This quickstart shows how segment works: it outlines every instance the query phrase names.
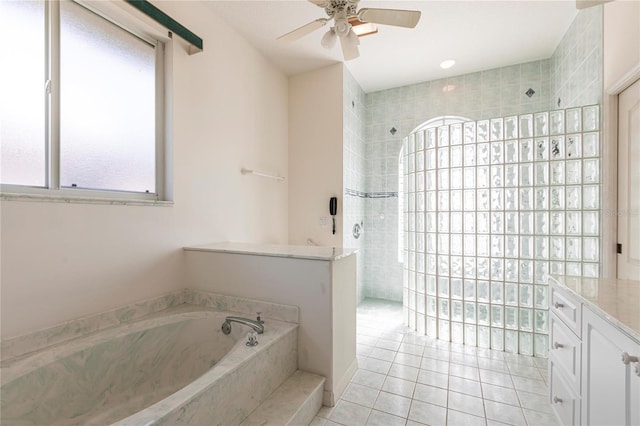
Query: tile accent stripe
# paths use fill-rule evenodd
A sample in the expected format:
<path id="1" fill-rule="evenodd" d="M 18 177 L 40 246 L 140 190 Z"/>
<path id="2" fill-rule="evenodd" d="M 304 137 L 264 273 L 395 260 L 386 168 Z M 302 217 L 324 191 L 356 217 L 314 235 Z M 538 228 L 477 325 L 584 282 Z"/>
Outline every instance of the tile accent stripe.
<path id="1" fill-rule="evenodd" d="M 345 195 L 363 198 L 379 199 L 380 198 L 398 198 L 398 192 L 391 191 L 379 192 L 366 192 L 355 190 L 349 188 L 345 188 Z"/>

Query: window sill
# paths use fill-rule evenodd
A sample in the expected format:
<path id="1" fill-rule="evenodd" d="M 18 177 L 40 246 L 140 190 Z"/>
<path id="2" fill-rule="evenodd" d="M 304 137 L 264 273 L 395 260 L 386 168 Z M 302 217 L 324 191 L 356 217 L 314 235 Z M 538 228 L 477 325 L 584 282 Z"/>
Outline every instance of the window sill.
<path id="1" fill-rule="evenodd" d="M 77 204 L 119 205 L 144 206 L 170 207 L 174 205 L 174 201 L 143 200 L 139 199 L 113 198 L 91 197 L 85 197 L 69 195 L 56 195 L 34 194 L 0 192 L 0 201 L 42 202 Z"/>

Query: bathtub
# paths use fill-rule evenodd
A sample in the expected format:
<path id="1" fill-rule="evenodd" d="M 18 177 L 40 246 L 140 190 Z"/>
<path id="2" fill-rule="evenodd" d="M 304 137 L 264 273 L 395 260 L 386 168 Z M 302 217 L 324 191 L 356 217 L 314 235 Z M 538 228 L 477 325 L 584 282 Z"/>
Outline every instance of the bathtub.
<path id="1" fill-rule="evenodd" d="M 188 305 L 180 305 L 131 323 L 102 331 L 3 362 L 0 368 L 1 424 L 6 425 L 110 425 L 237 425 L 290 375 L 297 369 L 297 324 L 266 319 L 264 334 L 259 335 L 259 345 L 250 348 L 245 345 L 248 327 L 233 322 L 231 335 L 224 335 L 220 328 L 226 316 L 243 314 L 216 311 Z"/>

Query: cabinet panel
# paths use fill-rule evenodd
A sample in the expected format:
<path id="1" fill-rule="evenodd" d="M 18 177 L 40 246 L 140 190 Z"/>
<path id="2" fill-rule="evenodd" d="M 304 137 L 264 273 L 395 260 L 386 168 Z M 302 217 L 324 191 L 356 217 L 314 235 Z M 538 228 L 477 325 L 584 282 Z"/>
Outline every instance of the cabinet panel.
<path id="1" fill-rule="evenodd" d="M 565 377 L 576 394 L 580 395 L 581 357 L 581 342 L 576 336 L 556 315 L 552 313 L 551 318 L 551 328 L 549 356 L 556 363 L 558 368 L 562 369 L 565 373 Z"/>
<path id="2" fill-rule="evenodd" d="M 564 374 L 562 370 L 551 357 L 549 362 L 550 370 L 550 394 L 549 401 L 553 410 L 560 421 L 563 426 L 575 425 L 580 425 L 580 398 L 574 394 L 570 386 L 563 378 Z"/>
<path id="3" fill-rule="evenodd" d="M 581 318 L 582 304 L 566 291 L 559 291 L 553 284 L 551 287 L 551 303 L 550 310 L 566 323 L 569 328 L 579 337 L 581 337 Z"/>
<path id="4" fill-rule="evenodd" d="M 582 420 L 585 425 L 638 425 L 640 420 L 640 379 L 635 372 L 635 363 L 624 364 L 621 359 L 623 352 L 640 358 L 640 345 L 589 309 L 584 309 L 583 324 L 583 350 L 586 355 L 582 367 Z"/>

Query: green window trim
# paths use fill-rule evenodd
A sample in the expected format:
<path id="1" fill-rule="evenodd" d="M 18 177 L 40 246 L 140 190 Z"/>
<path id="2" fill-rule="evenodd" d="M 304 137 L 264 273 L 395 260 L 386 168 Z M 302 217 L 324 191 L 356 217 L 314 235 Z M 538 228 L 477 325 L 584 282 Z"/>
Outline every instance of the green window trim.
<path id="1" fill-rule="evenodd" d="M 203 40 L 191 31 L 146 0 L 125 0 L 125 1 L 169 30 L 186 40 L 191 46 L 188 53 L 192 54 L 200 52 L 203 50 Z"/>

